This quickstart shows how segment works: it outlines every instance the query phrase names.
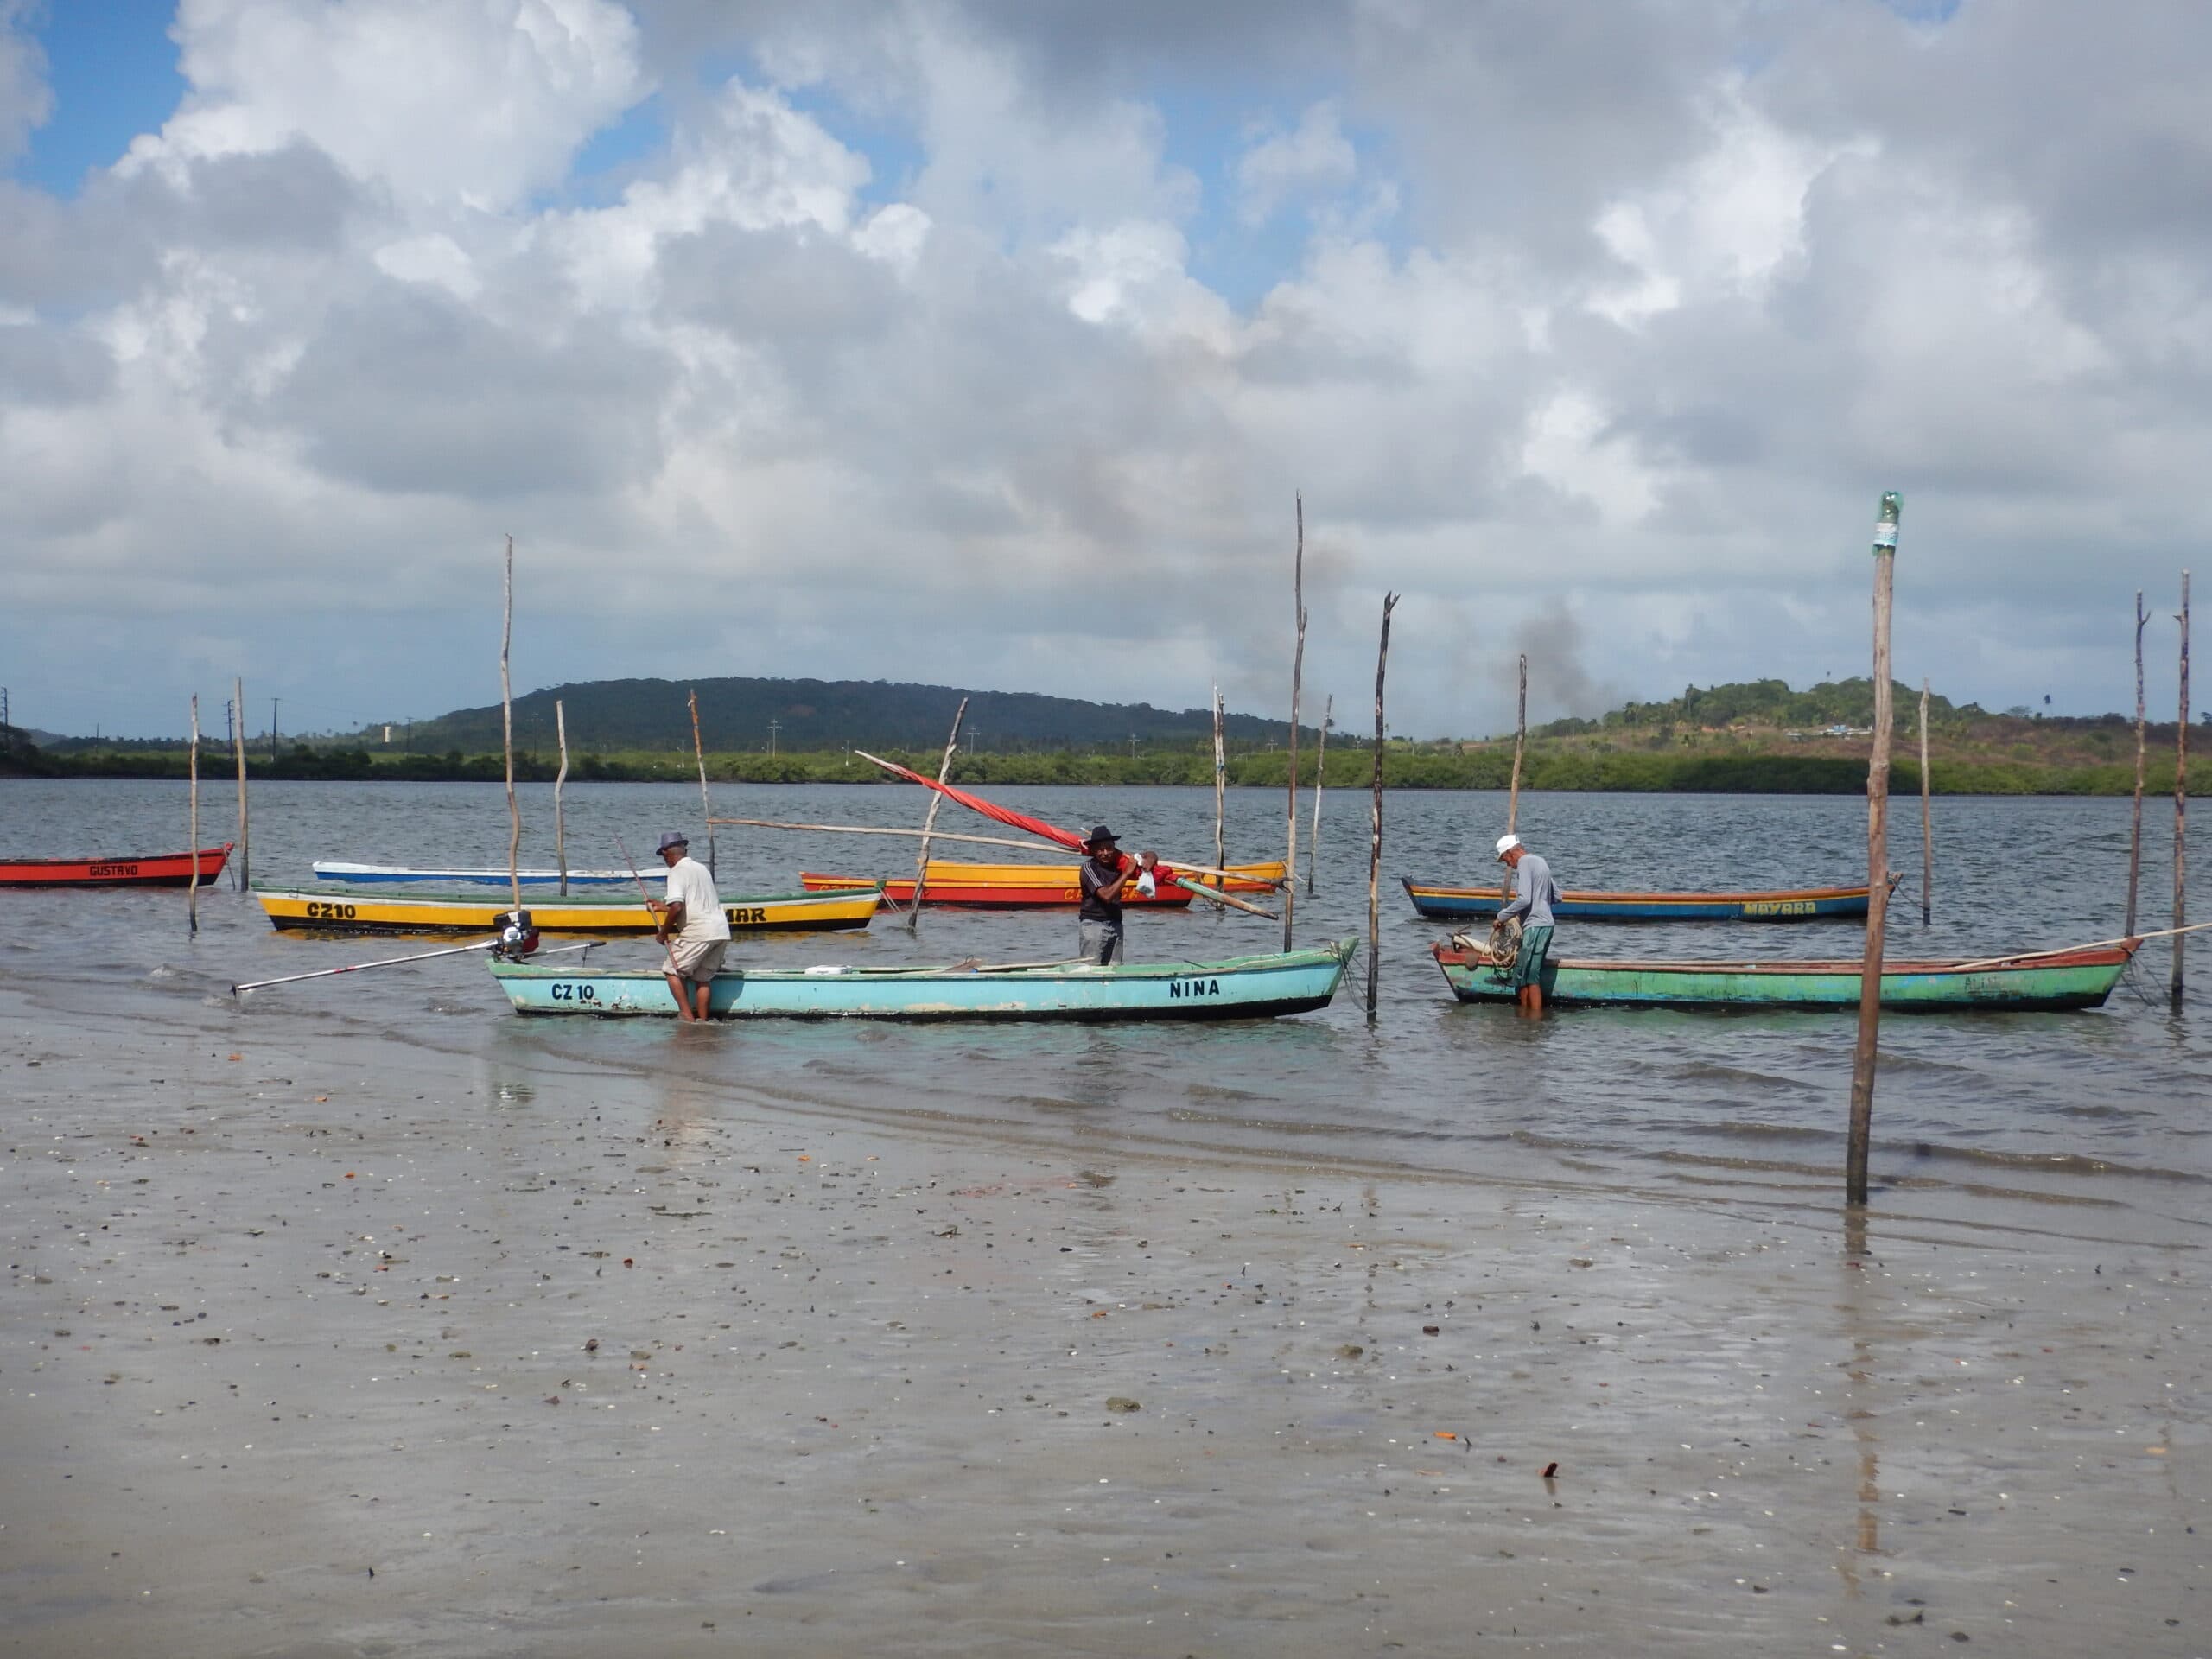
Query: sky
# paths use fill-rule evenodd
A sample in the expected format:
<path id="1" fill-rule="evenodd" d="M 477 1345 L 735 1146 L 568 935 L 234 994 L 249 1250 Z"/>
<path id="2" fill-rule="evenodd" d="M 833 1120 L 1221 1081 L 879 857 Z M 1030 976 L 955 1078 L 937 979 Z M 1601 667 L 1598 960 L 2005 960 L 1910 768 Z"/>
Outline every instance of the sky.
<path id="1" fill-rule="evenodd" d="M 0 674 L 16 723 L 64 733 L 179 733 L 193 693 L 213 728 L 239 676 L 256 729 L 340 730 L 497 701 L 502 550 L 515 540 L 515 689 L 622 676 L 781 675 L 929 682 L 1133 702 L 1288 713 L 1295 503 L 1306 517 L 1306 712 L 1369 728 L 1382 594 L 1394 590 L 1390 729 L 1415 737 L 1510 730 L 1519 652 L 1535 721 L 1730 680 L 1866 673 L 1872 523 L 1881 491 L 1900 490 L 1895 671 L 1957 700 L 2086 715 L 2132 708 L 2133 592 L 2146 590 L 2152 711 L 2172 717 L 2179 579 L 2212 525 L 2212 10 L 2197 0 L 0 0 Z"/>

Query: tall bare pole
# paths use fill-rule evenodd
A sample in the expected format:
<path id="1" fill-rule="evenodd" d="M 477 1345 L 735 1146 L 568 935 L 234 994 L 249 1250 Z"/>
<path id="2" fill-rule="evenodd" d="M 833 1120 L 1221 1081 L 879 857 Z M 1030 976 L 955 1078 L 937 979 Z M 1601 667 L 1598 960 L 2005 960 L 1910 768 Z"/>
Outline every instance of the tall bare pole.
<path id="1" fill-rule="evenodd" d="M 1933 847 L 1932 839 L 1931 781 L 1929 769 L 1928 724 L 1929 697 L 1929 681 L 1924 677 L 1920 699 L 1918 718 L 1922 818 L 1923 833 L 1923 873 L 1921 888 L 1921 906 L 1924 925 L 1932 920 Z"/>
<path id="2" fill-rule="evenodd" d="M 914 893 L 906 919 L 910 933 L 918 930 L 918 912 L 925 896 L 931 831 L 944 795 L 932 790 L 927 807 L 917 859 Z M 938 781 L 948 784 L 960 728 L 969 699 L 964 696 L 960 701 L 944 749 Z"/>
<path id="3" fill-rule="evenodd" d="M 2136 747 L 2130 855 L 2124 933 L 2131 938 L 2135 934 L 2142 843 L 2142 816 L 2145 775 L 2146 730 L 2143 635 L 2147 619 L 2142 589 L 2135 594 Z"/>
<path id="4" fill-rule="evenodd" d="M 1213 716 L 1214 766 L 1213 775 L 1216 816 L 1214 843 L 1214 862 L 1217 867 L 1225 867 L 1225 753 L 1224 727 L 1224 702 L 1217 683 L 1213 689 L 1212 704 Z"/>
<path id="5" fill-rule="evenodd" d="M 242 892 L 250 886 L 249 850 L 248 773 L 245 748 L 245 708 L 241 678 L 234 678 L 234 695 L 232 704 L 234 721 L 232 743 L 235 762 L 238 798 L 238 837 L 237 887 Z"/>
<path id="6" fill-rule="evenodd" d="M 559 878 L 559 893 L 565 897 L 568 893 L 568 873 L 565 857 L 565 830 L 563 792 L 569 769 L 569 756 L 565 734 L 565 720 L 563 701 L 556 699 L 556 733 L 560 757 L 555 785 L 555 821 L 556 861 Z"/>
<path id="7" fill-rule="evenodd" d="M 1370 1023 L 1376 1019 L 1379 989 L 1379 870 L 1382 854 L 1383 822 L 1383 764 L 1385 747 L 1384 685 L 1391 615 L 1398 595 L 1387 592 L 1383 601 L 1376 685 L 1376 733 L 1372 772 L 1370 867 L 1368 894 L 1367 1013 Z"/>
<path id="8" fill-rule="evenodd" d="M 512 537 L 506 537 L 503 597 L 503 630 L 500 661 L 505 786 L 511 823 L 509 861 L 512 907 L 521 909 L 518 873 L 518 854 L 521 827 L 514 783 L 510 659 L 513 555 Z"/>
<path id="9" fill-rule="evenodd" d="M 703 761 L 703 753 L 696 700 L 696 687 L 690 691 L 689 706 L 695 745 L 695 754 L 702 796 L 702 815 L 709 827 L 709 874 L 718 878 L 714 821 Z"/>
<path id="10" fill-rule="evenodd" d="M 197 938 L 197 896 L 200 863 L 199 793 L 199 764 L 200 731 L 197 694 L 190 699 L 190 741 L 188 753 L 188 937 Z"/>
<path id="11" fill-rule="evenodd" d="M 1325 701 L 1325 714 L 1317 749 L 1311 829 L 1307 850 L 1307 868 L 1306 890 L 1310 897 L 1313 894 L 1323 790 L 1325 786 L 1326 737 L 1332 722 L 1333 697 L 1332 693 Z"/>
<path id="12" fill-rule="evenodd" d="M 1872 547 L 1875 567 L 1872 601 L 1874 721 L 1867 790 L 1868 816 L 1869 902 L 1862 964 L 1862 984 L 1851 1092 L 1846 1195 L 1849 1205 L 1864 1205 L 1868 1200 L 1868 1161 L 1879 1025 L 1882 971 L 1888 893 L 1886 835 L 1890 764 L 1893 718 L 1890 643 L 1894 563 L 1901 500 L 1899 493 L 1889 491 L 1881 497 Z"/>
<path id="13" fill-rule="evenodd" d="M 1514 833 L 1517 826 L 1517 804 L 1522 772 L 1525 742 L 1528 674 L 1528 659 L 1523 652 L 1518 658 L 1518 691 L 1516 742 L 1510 789 L 1507 833 Z"/>
<path id="14" fill-rule="evenodd" d="M 2181 608 L 2177 617 L 2180 628 L 2179 653 L 2179 698 L 2175 782 L 2174 882 L 2171 926 L 2177 931 L 2185 927 L 2186 773 L 2190 711 L 2190 571 L 2183 569 L 2181 579 Z M 2173 935 L 2170 994 L 2173 1007 L 2179 1009 L 2183 1001 L 2185 934 L 2178 931 Z"/>
<path id="15" fill-rule="evenodd" d="M 1296 545 L 1294 572 L 1294 594 L 1296 629 L 1288 747 L 1287 847 L 1285 871 L 1282 948 L 1287 953 L 1293 948 L 1297 837 L 1298 752 L 1300 696 L 1302 679 L 1302 664 L 1307 615 L 1302 599 L 1303 524 L 1301 492 L 1296 496 Z"/>

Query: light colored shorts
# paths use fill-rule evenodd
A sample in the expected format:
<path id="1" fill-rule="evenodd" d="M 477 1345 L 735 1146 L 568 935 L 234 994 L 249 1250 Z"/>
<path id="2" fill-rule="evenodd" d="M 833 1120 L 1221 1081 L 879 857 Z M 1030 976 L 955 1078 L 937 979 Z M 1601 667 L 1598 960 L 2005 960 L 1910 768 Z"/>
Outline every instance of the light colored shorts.
<path id="1" fill-rule="evenodd" d="M 1122 924 L 1082 919 L 1079 923 L 1079 943 L 1077 955 L 1080 959 L 1100 965 L 1111 965 L 1123 957 L 1124 936 Z"/>
<path id="2" fill-rule="evenodd" d="M 672 954 L 678 977 L 688 982 L 703 983 L 710 981 L 721 967 L 730 942 L 727 939 L 704 940 L 687 943 L 680 940 L 673 942 Z"/>

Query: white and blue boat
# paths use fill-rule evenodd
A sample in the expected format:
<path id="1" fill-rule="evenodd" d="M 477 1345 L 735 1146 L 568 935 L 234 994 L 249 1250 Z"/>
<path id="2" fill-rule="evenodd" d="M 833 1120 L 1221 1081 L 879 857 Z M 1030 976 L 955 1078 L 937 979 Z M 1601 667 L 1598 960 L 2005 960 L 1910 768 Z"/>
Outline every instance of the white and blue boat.
<path id="1" fill-rule="evenodd" d="M 713 980 L 709 1009 L 716 1020 L 752 1018 L 1009 1021 L 1205 1020 L 1262 1018 L 1315 1011 L 1329 1005 L 1359 944 L 1350 938 L 1319 948 L 1218 961 L 1112 966 L 1069 963 L 892 968 L 831 965 L 800 969 L 725 970 Z M 594 969 L 493 960 L 490 971 L 520 1014 L 676 1017 L 678 1008 L 658 969 Z"/>
<path id="2" fill-rule="evenodd" d="M 317 880 L 355 884 L 423 884 L 509 886 L 511 877 L 507 870 L 423 868 L 317 860 L 311 865 Z M 566 873 L 565 880 L 570 887 L 632 885 L 637 878 L 629 870 L 571 870 Z M 558 870 L 525 869 L 516 872 L 513 879 L 524 886 L 554 886 L 564 880 Z"/>

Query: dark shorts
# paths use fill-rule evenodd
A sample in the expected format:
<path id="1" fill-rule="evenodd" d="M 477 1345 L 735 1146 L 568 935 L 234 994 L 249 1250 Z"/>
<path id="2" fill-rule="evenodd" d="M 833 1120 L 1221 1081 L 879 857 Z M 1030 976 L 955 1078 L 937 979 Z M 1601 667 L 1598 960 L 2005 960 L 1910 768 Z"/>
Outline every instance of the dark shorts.
<path id="1" fill-rule="evenodd" d="M 1516 990 L 1533 985 L 1541 986 L 1542 974 L 1554 931 L 1551 925 L 1525 927 L 1522 931 L 1519 950 L 1513 965 L 1511 984 Z"/>

